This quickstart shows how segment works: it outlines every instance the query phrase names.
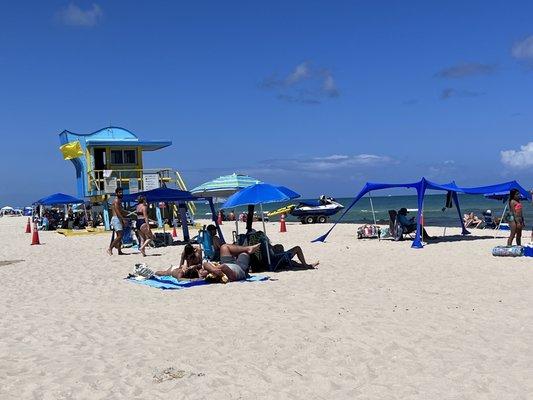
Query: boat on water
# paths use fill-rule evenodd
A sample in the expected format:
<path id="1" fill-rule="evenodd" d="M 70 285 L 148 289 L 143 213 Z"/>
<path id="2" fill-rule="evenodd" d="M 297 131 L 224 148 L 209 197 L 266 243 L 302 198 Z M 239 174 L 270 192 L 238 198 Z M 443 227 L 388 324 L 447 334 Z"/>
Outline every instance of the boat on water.
<path id="1" fill-rule="evenodd" d="M 270 217 L 282 214 L 289 214 L 298 218 L 303 224 L 321 223 L 325 223 L 330 216 L 334 215 L 345 207 L 341 204 L 336 202 L 334 198 L 323 195 L 316 201 L 306 201 L 286 206 L 268 213 L 269 218 Z"/>

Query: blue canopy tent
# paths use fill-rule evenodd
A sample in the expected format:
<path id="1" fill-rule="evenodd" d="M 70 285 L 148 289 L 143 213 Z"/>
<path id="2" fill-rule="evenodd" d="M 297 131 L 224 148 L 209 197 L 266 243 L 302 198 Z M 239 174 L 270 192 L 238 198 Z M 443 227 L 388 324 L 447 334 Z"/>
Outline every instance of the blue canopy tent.
<path id="1" fill-rule="evenodd" d="M 459 205 L 457 193 L 470 194 L 484 194 L 509 191 L 514 188 L 519 190 L 522 196 L 530 200 L 532 195 L 515 181 L 512 181 L 494 185 L 468 188 L 463 187 L 459 187 L 453 182 L 445 184 L 438 184 L 423 178 L 419 182 L 409 183 L 390 184 L 386 183 L 375 183 L 367 182 L 359 193 L 345 210 L 334 225 L 323 235 L 312 241 L 315 242 L 319 241 L 324 242 L 326 238 L 347 213 L 364 195 L 373 191 L 392 188 L 411 188 L 417 190 L 417 200 L 418 206 L 416 235 L 412 245 L 413 248 L 422 248 L 423 246 L 421 239 L 422 228 L 421 224 L 422 218 L 424 198 L 426 190 L 440 190 L 452 193 L 452 198 L 458 212 L 459 219 L 461 223 L 463 235 L 469 234 L 464 225 Z"/>
<path id="2" fill-rule="evenodd" d="M 212 199 L 212 197 L 200 196 L 196 196 L 188 191 L 174 189 L 163 187 L 151 190 L 130 194 L 125 194 L 123 197 L 123 202 L 136 202 L 139 196 L 145 197 L 148 203 L 170 202 L 174 202 L 178 203 L 182 221 L 186 221 L 186 202 L 191 201 L 200 201 L 204 200 L 208 201 L 212 215 L 212 219 L 216 225 L 219 236 L 224 244 L 224 240 L 222 232 L 217 222 L 215 215 L 216 215 Z M 186 223 L 182 223 L 182 227 L 185 241 L 189 240 L 189 235 L 187 225 Z"/>
<path id="3" fill-rule="evenodd" d="M 84 200 L 68 195 L 61 193 L 56 193 L 40 199 L 33 203 L 35 205 L 58 205 L 77 204 L 84 203 Z"/>

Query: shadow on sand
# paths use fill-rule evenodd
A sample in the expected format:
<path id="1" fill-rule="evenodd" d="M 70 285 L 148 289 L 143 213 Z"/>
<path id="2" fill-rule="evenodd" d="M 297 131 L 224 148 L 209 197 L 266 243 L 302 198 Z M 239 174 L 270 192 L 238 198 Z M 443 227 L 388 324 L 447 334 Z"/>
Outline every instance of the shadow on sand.
<path id="1" fill-rule="evenodd" d="M 452 242 L 467 241 L 485 240 L 490 239 L 503 239 L 497 237 L 486 235 L 482 236 L 470 235 L 450 235 L 448 236 L 434 236 L 433 239 L 427 241 L 426 243 L 430 245 L 432 244 Z"/>

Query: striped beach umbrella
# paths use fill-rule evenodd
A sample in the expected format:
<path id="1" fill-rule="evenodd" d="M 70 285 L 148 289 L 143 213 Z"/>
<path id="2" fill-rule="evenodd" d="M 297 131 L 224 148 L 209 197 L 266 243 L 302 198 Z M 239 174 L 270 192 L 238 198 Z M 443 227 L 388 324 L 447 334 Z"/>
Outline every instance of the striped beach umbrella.
<path id="1" fill-rule="evenodd" d="M 192 189 L 191 192 L 196 195 L 216 197 L 228 197 L 240 190 L 260 182 L 259 180 L 246 175 L 232 173 L 234 174 L 219 177 L 211 181 L 203 183 L 203 184 Z"/>

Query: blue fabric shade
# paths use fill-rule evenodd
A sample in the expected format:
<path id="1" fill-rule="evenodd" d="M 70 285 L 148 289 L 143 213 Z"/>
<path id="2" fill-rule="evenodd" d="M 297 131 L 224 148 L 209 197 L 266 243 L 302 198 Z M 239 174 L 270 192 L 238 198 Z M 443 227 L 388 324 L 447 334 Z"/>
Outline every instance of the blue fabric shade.
<path id="1" fill-rule="evenodd" d="M 504 191 L 506 192 L 501 192 L 484 194 L 484 197 L 490 199 L 503 201 L 508 199 L 510 194 L 509 191 Z M 521 200 L 523 200 L 527 199 L 521 192 Z"/>
<path id="2" fill-rule="evenodd" d="M 205 198 L 201 196 L 198 197 L 192 194 L 188 191 L 174 189 L 163 187 L 152 190 L 129 194 L 124 194 L 122 200 L 125 202 L 136 202 L 139 196 L 145 197 L 148 203 L 165 202 L 180 202 L 197 201 Z"/>
<path id="3" fill-rule="evenodd" d="M 232 195 L 222 206 L 223 209 L 239 207 L 239 206 L 254 205 L 287 201 L 301 196 L 299 194 L 283 186 L 276 186 L 265 183 L 259 183 L 248 187 Z"/>
<path id="4" fill-rule="evenodd" d="M 68 195 L 61 193 L 56 193 L 49 196 L 43 198 L 39 200 L 34 203 L 36 205 L 58 205 L 73 204 L 77 204 L 84 203 L 84 200 Z"/>
<path id="5" fill-rule="evenodd" d="M 412 247 L 417 248 L 422 248 L 421 233 L 421 218 L 422 214 L 424 197 L 426 190 L 438 190 L 452 192 L 453 200 L 458 210 L 459 216 L 463 230 L 463 234 L 470 233 L 465 229 L 461 213 L 459 207 L 457 193 L 470 194 L 476 194 L 480 195 L 505 192 L 509 193 L 510 189 L 518 189 L 522 196 L 526 199 L 531 200 L 531 194 L 515 181 L 511 181 L 494 185 L 475 187 L 459 187 L 453 182 L 445 184 L 438 184 L 422 178 L 419 182 L 394 184 L 384 183 L 377 183 L 367 182 L 351 203 L 345 210 L 334 225 L 323 235 L 312 241 L 315 242 L 319 241 L 323 242 L 335 227 L 352 207 L 366 194 L 372 191 L 377 190 L 393 188 L 411 188 L 416 189 L 418 198 L 417 231 Z"/>

